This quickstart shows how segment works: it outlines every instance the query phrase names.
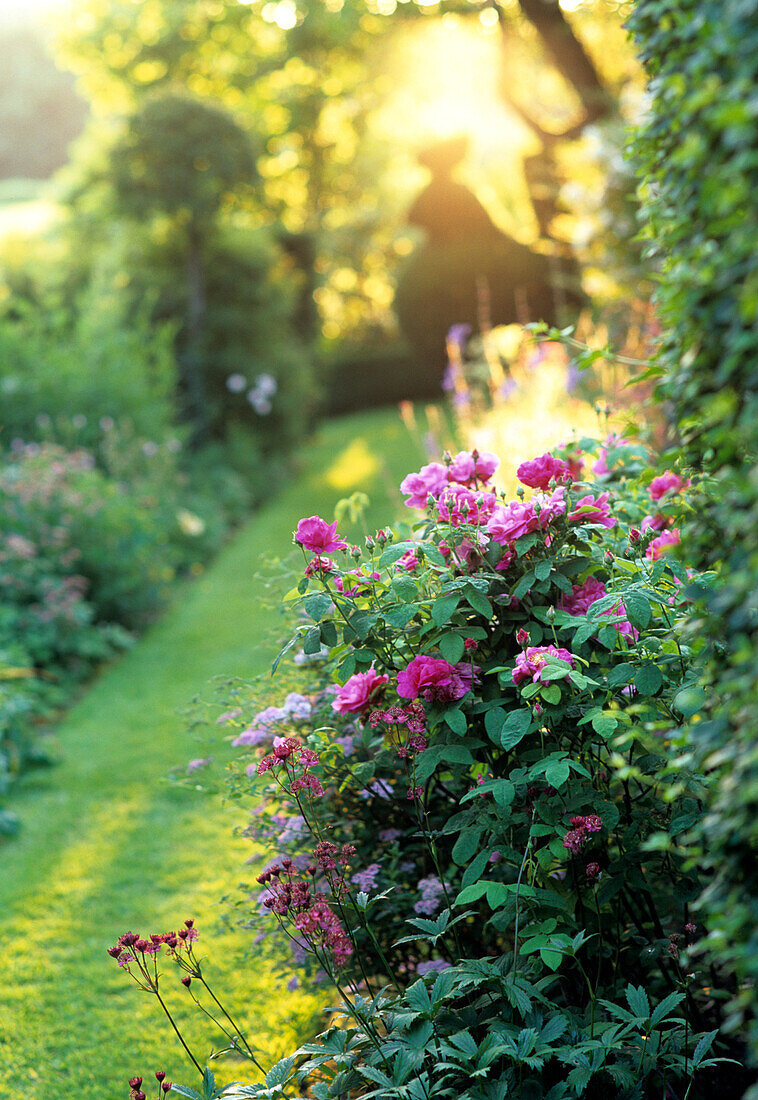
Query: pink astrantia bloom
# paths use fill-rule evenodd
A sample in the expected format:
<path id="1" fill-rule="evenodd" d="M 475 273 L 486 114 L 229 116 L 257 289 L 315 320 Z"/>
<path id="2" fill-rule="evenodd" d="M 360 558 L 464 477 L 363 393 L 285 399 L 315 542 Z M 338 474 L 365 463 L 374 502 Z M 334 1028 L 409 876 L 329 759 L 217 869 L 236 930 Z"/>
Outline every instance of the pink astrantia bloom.
<path id="1" fill-rule="evenodd" d="M 410 662 L 406 669 L 399 672 L 397 679 L 397 693 L 401 698 L 414 699 L 420 697 L 430 701 L 450 702 L 461 698 L 471 690 L 473 675 L 471 666 L 465 662 L 453 665 L 442 658 L 436 658 L 426 655 L 419 655 Z"/>
<path id="2" fill-rule="evenodd" d="M 517 469 L 518 480 L 529 487 L 545 490 L 549 489 L 549 483 L 553 479 L 557 482 L 565 482 L 570 476 L 570 465 L 565 461 L 557 458 L 548 453 L 523 463 Z"/>
<path id="3" fill-rule="evenodd" d="M 667 470 L 661 475 L 653 479 L 650 484 L 648 491 L 650 496 L 653 501 L 658 501 L 665 495 L 670 492 L 679 492 L 685 485 L 684 480 L 674 472 Z"/>
<path id="4" fill-rule="evenodd" d="M 339 550 L 347 549 L 347 543 L 336 535 L 336 521 L 330 524 L 318 516 L 314 515 L 299 521 L 295 534 L 295 540 L 301 545 L 319 556 L 325 554 Z"/>
<path id="5" fill-rule="evenodd" d="M 579 499 L 574 506 L 568 517 L 570 522 L 595 524 L 610 528 L 616 525 L 617 520 L 610 514 L 609 493 L 605 492 L 597 496 L 587 495 Z"/>
<path id="6" fill-rule="evenodd" d="M 451 484 L 440 496 L 437 501 L 437 509 L 440 519 L 450 523 L 454 526 L 459 526 L 464 523 L 479 525 L 485 523 L 491 515 L 497 501 L 495 494 L 482 491 L 473 491 L 461 485 Z"/>
<path id="7" fill-rule="evenodd" d="M 339 687 L 335 698 L 332 703 L 332 708 L 336 713 L 345 714 L 351 713 L 362 714 L 372 705 L 385 686 L 389 681 L 389 675 L 379 675 L 372 666 L 367 672 L 355 674 L 348 679 L 345 684 Z"/>
<path id="8" fill-rule="evenodd" d="M 512 674 L 512 682 L 517 686 L 529 678 L 535 683 L 541 680 L 545 683 L 551 682 L 549 677 L 542 677 L 542 671 L 550 657 L 556 658 L 568 663 L 572 669 L 575 668 L 575 657 L 568 650 L 551 645 L 544 647 L 529 647 L 517 656 L 516 665 Z"/>
<path id="9" fill-rule="evenodd" d="M 680 543 L 681 539 L 679 529 L 663 530 L 662 534 L 652 541 L 646 552 L 646 557 L 652 561 L 656 561 L 674 546 Z"/>
<path id="10" fill-rule="evenodd" d="M 448 471 L 445 465 L 436 462 L 425 465 L 416 473 L 408 474 L 400 485 L 400 491 L 409 497 L 405 502 L 407 507 L 426 509 L 429 495 L 436 497 L 448 486 Z"/>

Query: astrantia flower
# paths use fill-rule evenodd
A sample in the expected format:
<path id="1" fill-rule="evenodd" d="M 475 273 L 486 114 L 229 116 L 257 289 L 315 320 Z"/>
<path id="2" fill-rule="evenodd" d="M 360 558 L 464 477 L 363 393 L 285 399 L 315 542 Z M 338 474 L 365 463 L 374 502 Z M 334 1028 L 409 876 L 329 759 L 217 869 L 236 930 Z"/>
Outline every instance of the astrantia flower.
<path id="1" fill-rule="evenodd" d="M 542 677 L 542 671 L 550 657 L 567 662 L 571 668 L 575 668 L 575 657 L 568 650 L 551 645 L 544 647 L 529 647 L 516 657 L 516 665 L 512 674 L 512 682 L 517 685 L 530 678 L 534 682 L 550 683 L 550 676 Z"/>
<path id="2" fill-rule="evenodd" d="M 338 687 L 337 693 L 331 708 L 337 713 L 343 714 L 352 713 L 360 714 L 365 712 L 373 703 L 389 681 L 389 675 L 379 675 L 372 665 L 365 673 L 357 673 L 350 677 L 343 686 Z"/>
<path id="3" fill-rule="evenodd" d="M 299 520 L 295 535 L 295 540 L 306 549 L 312 551 L 318 556 L 347 548 L 347 543 L 336 535 L 336 521 L 330 524 L 316 515 Z"/>
<path id="4" fill-rule="evenodd" d="M 429 701 L 449 702 L 461 698 L 471 690 L 473 678 L 471 666 L 464 662 L 454 666 L 442 658 L 436 658 L 426 655 L 419 655 L 413 659 L 405 669 L 398 673 L 397 682 L 397 694 L 403 698 L 412 699 L 421 697 Z"/>
<path id="5" fill-rule="evenodd" d="M 551 479 L 557 482 L 565 482 L 570 477 L 570 468 L 568 463 L 561 459 L 554 458 L 551 454 L 547 453 L 521 464 L 517 470 L 518 480 L 523 484 L 537 489 L 548 490 Z"/>

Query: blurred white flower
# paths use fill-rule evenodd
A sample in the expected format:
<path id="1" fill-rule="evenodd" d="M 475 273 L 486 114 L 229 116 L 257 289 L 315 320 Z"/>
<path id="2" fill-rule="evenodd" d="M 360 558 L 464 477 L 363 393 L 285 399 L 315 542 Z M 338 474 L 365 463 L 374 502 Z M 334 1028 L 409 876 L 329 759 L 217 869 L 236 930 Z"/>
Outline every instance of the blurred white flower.
<path id="1" fill-rule="evenodd" d="M 255 379 L 255 387 L 261 396 L 267 397 L 271 397 L 276 394 L 278 387 L 276 379 L 270 374 L 266 373 L 262 373 Z"/>
<path id="2" fill-rule="evenodd" d="M 241 393 L 245 388 L 247 384 L 247 380 L 241 373 L 234 373 L 226 378 L 226 388 L 232 393 Z"/>

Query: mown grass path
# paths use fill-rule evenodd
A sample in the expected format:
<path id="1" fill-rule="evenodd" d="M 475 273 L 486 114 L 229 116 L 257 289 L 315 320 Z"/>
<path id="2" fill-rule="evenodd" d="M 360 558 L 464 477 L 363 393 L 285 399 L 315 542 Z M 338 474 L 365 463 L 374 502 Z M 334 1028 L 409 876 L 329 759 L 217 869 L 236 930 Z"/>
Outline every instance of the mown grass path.
<path id="1" fill-rule="evenodd" d="M 139 993 L 104 952 L 122 930 L 163 931 L 190 916 L 198 917 L 209 969 L 268 1058 L 284 1052 L 315 1006 L 305 995 L 289 994 L 272 974 L 270 960 L 238 963 L 245 936 L 221 927 L 222 897 L 237 890 L 250 844 L 231 835 L 241 818 L 240 806 L 161 782 L 170 769 L 199 754 L 178 713 L 215 675 L 255 675 L 270 665 L 272 623 L 255 574 L 265 556 L 286 554 L 297 518 L 317 512 L 329 516 L 337 499 L 361 488 L 372 497 L 370 524 L 380 523 L 397 510 L 396 487 L 404 473 L 418 466 L 419 450 L 394 412 L 378 412 L 331 422 L 303 452 L 299 476 L 269 505 L 260 510 L 221 553 L 205 576 L 181 589 L 170 611 L 124 658 L 108 669 L 67 717 L 58 733 L 65 759 L 59 767 L 29 776 L 13 803 L 24 824 L 20 836 L 0 849 L 0 1095 L 35 1100 L 109 1100 L 128 1095 L 127 1078 L 163 1068 L 173 1078 L 192 1084 L 192 1075 L 151 996 Z M 193 1018 L 178 986 L 173 999 L 204 1057 L 209 1031 Z"/>

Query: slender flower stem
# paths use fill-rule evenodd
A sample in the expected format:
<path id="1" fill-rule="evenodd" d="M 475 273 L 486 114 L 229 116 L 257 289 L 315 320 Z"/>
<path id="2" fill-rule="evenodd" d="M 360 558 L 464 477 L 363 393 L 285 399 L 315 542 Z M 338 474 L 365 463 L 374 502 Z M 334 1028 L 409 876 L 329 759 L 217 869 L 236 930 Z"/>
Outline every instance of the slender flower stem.
<path id="1" fill-rule="evenodd" d="M 203 1070 L 189 1048 L 177 1026 L 168 1008 L 156 987 L 154 991 L 156 997 L 176 1034 L 190 1059 L 195 1066 L 201 1076 L 203 1076 Z"/>

